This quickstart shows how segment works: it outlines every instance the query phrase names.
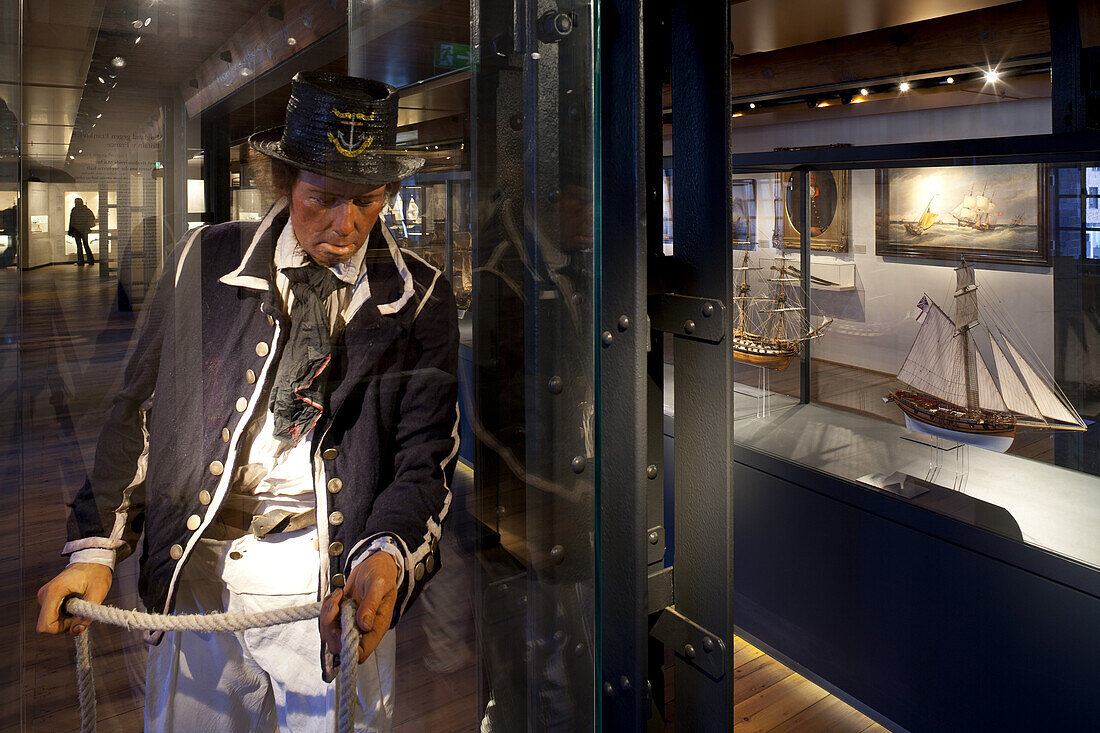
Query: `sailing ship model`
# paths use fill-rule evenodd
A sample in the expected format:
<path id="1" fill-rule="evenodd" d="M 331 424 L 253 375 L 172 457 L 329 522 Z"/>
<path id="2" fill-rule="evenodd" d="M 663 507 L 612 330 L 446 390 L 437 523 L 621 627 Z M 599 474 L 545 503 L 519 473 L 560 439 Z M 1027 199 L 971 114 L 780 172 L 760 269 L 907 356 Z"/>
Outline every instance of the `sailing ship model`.
<path id="1" fill-rule="evenodd" d="M 972 186 L 970 192 L 963 199 L 950 213 L 956 220 L 957 226 L 972 228 L 979 231 L 989 231 L 995 229 L 997 224 L 997 217 L 992 196 L 987 196 L 984 190 L 979 196 L 974 195 Z"/>
<path id="2" fill-rule="evenodd" d="M 1013 441 L 1017 427 L 1026 426 L 1083 431 L 1087 427 L 1023 339 L 1007 333 L 1007 320 L 1001 313 L 980 313 L 974 271 L 964 259 L 956 269 L 955 314 L 953 321 L 927 294 L 921 299 L 922 321 L 914 342 L 896 378 L 909 388 L 893 391 L 883 399 L 902 409 L 907 429 L 1001 452 L 1006 451 Z M 997 378 L 976 343 L 980 340 L 989 348 Z"/>
<path id="3" fill-rule="evenodd" d="M 808 301 L 800 285 L 801 279 L 793 273 L 782 252 L 773 261 L 771 269 L 773 276 L 767 279 L 767 295 L 753 297 L 749 280 L 749 272 L 764 268 L 750 264 L 749 252 L 745 250 L 741 265 L 733 268 L 738 278 L 737 289 L 734 300 L 737 310 L 733 327 L 732 345 L 734 358 L 742 362 L 779 371 L 786 369 L 792 359 L 799 354 L 803 343 L 819 337 L 833 321 L 826 316 L 821 325 L 802 333 L 803 304 Z"/>
<path id="4" fill-rule="evenodd" d="M 913 236 L 920 236 L 939 221 L 939 217 L 930 211 L 930 206 L 937 195 L 933 195 L 930 199 L 923 212 L 916 223 L 909 222 L 905 222 L 905 228 L 908 233 Z"/>

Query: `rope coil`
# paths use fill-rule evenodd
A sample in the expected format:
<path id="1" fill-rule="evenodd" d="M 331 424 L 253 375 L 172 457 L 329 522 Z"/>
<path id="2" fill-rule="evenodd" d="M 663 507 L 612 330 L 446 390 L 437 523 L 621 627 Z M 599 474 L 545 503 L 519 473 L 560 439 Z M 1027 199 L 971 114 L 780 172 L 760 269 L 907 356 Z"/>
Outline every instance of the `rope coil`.
<path id="1" fill-rule="evenodd" d="M 236 632 L 248 629 L 269 627 L 319 617 L 321 608 L 320 602 L 254 613 L 230 613 L 192 614 L 172 616 L 139 612 L 91 603 L 76 596 L 71 596 L 62 601 L 62 612 L 71 616 L 87 618 L 129 630 L 158 631 Z M 335 687 L 336 733 L 353 733 L 357 701 L 356 664 L 360 633 L 355 621 L 356 603 L 346 599 L 341 606 L 342 652 Z M 88 629 L 75 638 L 78 692 L 81 715 L 81 729 L 83 733 L 93 733 L 96 729 L 96 702 L 89 633 Z"/>

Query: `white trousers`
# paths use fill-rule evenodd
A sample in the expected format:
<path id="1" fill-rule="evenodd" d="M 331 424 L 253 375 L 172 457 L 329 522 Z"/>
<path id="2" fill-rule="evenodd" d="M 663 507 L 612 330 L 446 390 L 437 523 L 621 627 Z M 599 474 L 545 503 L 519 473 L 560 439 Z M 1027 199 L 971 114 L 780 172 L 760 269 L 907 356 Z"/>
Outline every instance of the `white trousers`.
<path id="1" fill-rule="evenodd" d="M 170 632 L 150 651 L 147 669 L 145 727 L 146 732 L 235 731 L 298 731 L 318 733 L 334 730 L 334 685 L 322 682 L 320 664 L 320 638 L 316 619 L 283 625 L 234 633 Z M 250 535 L 231 541 L 200 540 L 180 577 L 175 613 L 253 612 L 314 602 L 319 563 L 315 528 L 258 540 Z M 391 733 L 395 667 L 395 638 L 390 630 L 370 658 L 360 666 L 355 730 L 376 733 Z"/>

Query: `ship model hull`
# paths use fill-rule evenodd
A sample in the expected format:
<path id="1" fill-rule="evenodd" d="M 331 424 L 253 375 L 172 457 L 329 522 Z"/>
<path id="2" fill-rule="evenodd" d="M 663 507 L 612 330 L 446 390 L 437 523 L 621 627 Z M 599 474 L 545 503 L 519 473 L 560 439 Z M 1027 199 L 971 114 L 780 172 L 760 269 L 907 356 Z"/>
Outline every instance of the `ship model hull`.
<path id="1" fill-rule="evenodd" d="M 780 371 L 785 370 L 793 358 L 798 355 L 800 349 L 777 343 L 772 340 L 735 332 L 731 342 L 734 359 L 740 362 Z"/>
<path id="2" fill-rule="evenodd" d="M 887 399 L 895 403 L 903 412 L 907 429 L 999 452 L 1005 452 L 1014 440 L 1016 426 L 1014 417 L 1010 414 L 980 409 L 966 409 L 931 396 L 897 389 L 889 394 Z"/>

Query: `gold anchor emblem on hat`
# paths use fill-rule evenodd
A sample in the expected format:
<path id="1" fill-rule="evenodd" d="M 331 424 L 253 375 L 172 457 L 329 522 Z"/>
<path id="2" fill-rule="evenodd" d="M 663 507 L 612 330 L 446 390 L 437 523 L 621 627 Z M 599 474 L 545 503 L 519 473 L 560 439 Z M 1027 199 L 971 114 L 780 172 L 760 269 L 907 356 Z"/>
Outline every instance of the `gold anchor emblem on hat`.
<path id="1" fill-rule="evenodd" d="M 336 125 L 337 132 L 330 131 L 326 134 L 338 152 L 347 157 L 357 157 L 371 145 L 374 139 L 373 135 L 368 135 L 358 140 L 356 139 L 357 127 L 362 123 L 372 120 L 375 113 L 345 112 L 332 108 L 333 113 L 337 119 Z"/>

